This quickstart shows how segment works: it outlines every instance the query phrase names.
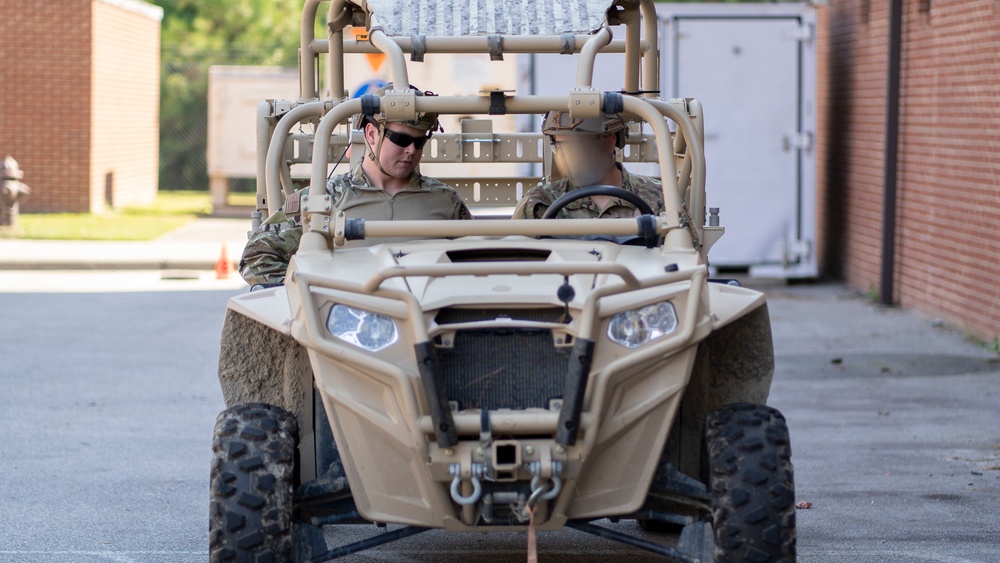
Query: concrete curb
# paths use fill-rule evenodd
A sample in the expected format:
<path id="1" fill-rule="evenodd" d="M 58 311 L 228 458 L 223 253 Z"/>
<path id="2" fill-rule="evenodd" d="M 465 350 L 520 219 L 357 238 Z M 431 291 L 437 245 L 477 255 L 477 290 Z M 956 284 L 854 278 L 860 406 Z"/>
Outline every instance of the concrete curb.
<path id="1" fill-rule="evenodd" d="M 246 240 L 247 220 L 205 218 L 196 220 L 154 241 L 61 241 L 6 239 L 0 240 L 0 270 L 79 270 L 83 271 L 104 270 L 192 270 L 213 271 L 224 247 L 232 270 L 239 262 Z"/>
<path id="2" fill-rule="evenodd" d="M 66 260 L 23 262 L 0 260 L 0 270 L 15 271 L 86 271 L 165 270 L 182 270 L 213 271 L 215 266 L 215 262 L 197 261 L 124 261 L 116 260 L 94 261 L 85 263 Z M 231 265 L 231 269 L 235 271 L 236 267 Z"/>
<path id="3" fill-rule="evenodd" d="M 100 242 L 78 241 L 0 241 L 0 270 L 151 270 L 174 269 L 213 270 L 221 255 L 222 243 L 190 242 Z M 238 263 L 242 250 L 241 246 L 228 242 L 226 254 L 232 268 Z"/>

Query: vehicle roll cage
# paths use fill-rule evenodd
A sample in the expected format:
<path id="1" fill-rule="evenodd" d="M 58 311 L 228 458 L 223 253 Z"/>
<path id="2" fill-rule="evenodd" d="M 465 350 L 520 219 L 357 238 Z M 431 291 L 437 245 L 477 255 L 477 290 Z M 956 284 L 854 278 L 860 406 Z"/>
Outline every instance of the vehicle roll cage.
<path id="1" fill-rule="evenodd" d="M 300 85 L 300 102 L 320 98 L 317 83 L 320 54 L 328 54 L 325 67 L 329 94 L 338 93 L 337 101 L 345 98 L 343 58 L 345 54 L 388 52 L 394 42 L 399 54 L 392 61 L 392 76 L 395 84 L 410 84 L 399 79 L 406 77 L 405 59 L 399 58 L 404 53 L 410 53 L 413 61 L 423 60 L 423 53 L 489 53 L 493 59 L 505 53 L 548 53 L 571 54 L 580 53 L 592 38 L 590 34 L 569 34 L 543 36 L 496 35 L 452 37 L 419 36 L 403 37 L 389 37 L 379 29 L 371 29 L 367 39 L 345 40 L 343 30 L 346 26 L 370 27 L 370 14 L 365 11 L 367 4 L 364 0 L 329 0 L 326 40 L 316 39 L 315 28 L 320 4 L 326 0 L 305 0 L 302 15 L 299 65 Z M 626 53 L 624 88 L 626 92 L 640 92 L 640 65 L 642 70 L 644 88 L 648 96 L 657 95 L 659 88 L 657 33 L 657 20 L 653 0 L 617 0 L 609 10 L 609 25 L 626 25 L 626 39 L 607 43 L 600 48 L 602 52 Z M 588 54 L 591 72 L 596 51 Z"/>
<path id="2" fill-rule="evenodd" d="M 663 238 L 663 251 L 705 251 L 705 167 L 701 105 L 694 99 L 658 100 L 658 61 L 656 15 L 652 0 L 615 0 L 607 11 L 609 25 L 625 25 L 625 40 L 614 41 L 607 24 L 594 32 L 544 36 L 502 35 L 443 37 L 390 37 L 377 26 L 355 39 L 345 39 L 343 28 L 372 24 L 365 0 L 329 0 L 327 40 L 316 39 L 314 29 L 321 0 L 304 1 L 300 63 L 300 99 L 280 110 L 272 100 L 258 104 L 258 212 L 274 213 L 294 187 L 288 163 L 310 163 L 309 191 L 302 204 L 305 230 L 299 252 L 329 252 L 345 241 L 346 219 L 325 190 L 330 161 L 335 154 L 360 141 L 358 132 L 337 132 L 339 127 L 364 110 L 390 119 L 411 120 L 419 112 L 459 115 L 541 114 L 550 111 L 568 111 L 573 118 L 601 117 L 605 114 L 622 113 L 633 122 L 629 144 L 637 155 L 629 161 L 657 162 L 663 182 L 664 213 L 655 219 L 656 233 Z M 426 53 L 483 53 L 496 61 L 504 52 L 579 54 L 576 84 L 566 96 L 520 96 L 497 90 L 474 96 L 417 96 L 409 88 L 397 88 L 379 96 L 369 94 L 360 99 L 348 99 L 344 86 L 344 54 L 383 52 L 387 57 L 393 84 L 409 85 L 405 54 L 420 62 Z M 366 236 L 428 237 L 577 235 L 582 231 L 605 234 L 640 235 L 642 227 L 632 220 L 602 220 L 600 224 L 579 220 L 571 227 L 566 222 L 506 221 L 499 225 L 484 221 L 423 221 L 367 222 Z M 540 133 L 487 134 L 481 139 L 462 132 L 438 135 L 432 140 L 452 162 L 462 162 L 462 143 L 484 143 L 496 148 L 501 143 L 531 144 L 531 139 L 543 139 Z M 625 85 L 620 92 L 602 92 L 591 88 L 596 55 L 603 52 L 625 53 Z M 493 162 L 540 162 L 540 155 L 492 149 Z M 325 52 L 327 91 L 338 95 L 319 100 L 318 81 L 319 55 Z M 313 135 L 291 132 L 302 122 L 316 125 Z M 492 184 L 497 188 L 529 184 L 533 178 Z M 668 119 L 677 125 L 673 134 L 666 125 Z M 545 143 L 538 143 L 541 151 L 550 150 Z"/>

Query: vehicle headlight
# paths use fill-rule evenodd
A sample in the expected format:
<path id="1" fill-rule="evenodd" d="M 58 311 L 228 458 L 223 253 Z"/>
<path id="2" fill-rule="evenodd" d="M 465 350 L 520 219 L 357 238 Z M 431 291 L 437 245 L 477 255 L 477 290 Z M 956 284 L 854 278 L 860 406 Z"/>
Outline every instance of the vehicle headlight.
<path id="1" fill-rule="evenodd" d="M 331 309 L 327 321 L 327 328 L 334 336 L 344 341 L 374 352 L 382 349 L 398 341 L 398 331 L 395 323 L 390 317 L 340 304 L 335 304 Z"/>
<path id="2" fill-rule="evenodd" d="M 636 348 L 646 343 L 673 332 L 678 324 L 676 312 L 671 302 L 662 302 L 619 313 L 612 316 L 607 330 L 608 337 L 613 341 L 629 348 Z"/>

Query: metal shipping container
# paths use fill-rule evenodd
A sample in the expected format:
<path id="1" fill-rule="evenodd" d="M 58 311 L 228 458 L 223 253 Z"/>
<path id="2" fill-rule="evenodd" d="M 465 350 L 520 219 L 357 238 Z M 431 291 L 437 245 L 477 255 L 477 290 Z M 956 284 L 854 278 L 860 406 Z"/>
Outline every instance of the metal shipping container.
<path id="1" fill-rule="evenodd" d="M 709 258 L 714 270 L 747 270 L 754 277 L 805 278 L 818 276 L 816 253 L 816 156 L 814 145 L 816 126 L 816 7 L 806 3 L 755 4 L 666 4 L 658 4 L 662 98 L 693 97 L 702 102 L 705 111 L 708 207 L 718 207 L 727 233 L 712 249 Z M 562 55 L 535 55 L 522 61 L 522 82 L 517 91 L 547 95 L 559 93 L 575 80 L 576 64 Z M 598 57 L 593 87 L 618 90 L 623 82 L 623 56 L 605 53 Z M 643 174 L 653 169 L 630 164 L 629 169 Z"/>

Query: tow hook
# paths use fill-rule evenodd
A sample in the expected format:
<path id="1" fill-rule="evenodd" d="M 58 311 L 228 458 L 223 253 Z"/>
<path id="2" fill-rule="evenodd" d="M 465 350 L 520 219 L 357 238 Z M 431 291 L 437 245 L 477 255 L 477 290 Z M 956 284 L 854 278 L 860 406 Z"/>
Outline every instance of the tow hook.
<path id="1" fill-rule="evenodd" d="M 462 480 L 461 464 L 455 463 L 450 465 L 449 472 L 453 477 L 450 488 L 451 498 L 458 504 L 464 506 L 472 505 L 478 501 L 482 493 L 482 487 L 480 479 L 485 475 L 486 468 L 484 464 L 476 463 L 471 463 L 471 475 L 470 479 L 473 489 L 471 493 L 467 496 L 463 496 L 460 491 L 460 487 Z"/>
<path id="2" fill-rule="evenodd" d="M 528 506 L 533 508 L 536 503 L 540 500 L 551 500 L 557 497 L 561 491 L 562 484 L 560 476 L 563 468 L 563 462 L 559 461 L 552 461 L 547 472 L 543 470 L 543 464 L 539 461 L 534 461 L 529 464 L 529 468 L 533 476 L 530 484 L 531 492 L 528 501 Z M 543 474 L 549 473 L 548 478 Z"/>

